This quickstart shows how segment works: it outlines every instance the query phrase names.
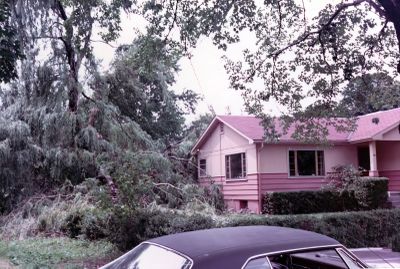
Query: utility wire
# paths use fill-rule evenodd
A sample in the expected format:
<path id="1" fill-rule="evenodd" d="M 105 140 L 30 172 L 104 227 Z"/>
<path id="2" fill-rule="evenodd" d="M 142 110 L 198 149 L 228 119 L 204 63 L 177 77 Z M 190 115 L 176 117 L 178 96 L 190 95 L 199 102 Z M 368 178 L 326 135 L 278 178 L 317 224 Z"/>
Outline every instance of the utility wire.
<path id="1" fill-rule="evenodd" d="M 192 62 L 191 57 L 188 57 L 189 59 L 190 64 L 195 77 L 199 88 L 201 92 L 205 98 L 205 101 L 208 107 L 213 115 L 216 115 L 214 107 L 213 108 L 212 104 L 208 103 L 207 98 L 204 91 L 201 83 L 194 66 Z"/>

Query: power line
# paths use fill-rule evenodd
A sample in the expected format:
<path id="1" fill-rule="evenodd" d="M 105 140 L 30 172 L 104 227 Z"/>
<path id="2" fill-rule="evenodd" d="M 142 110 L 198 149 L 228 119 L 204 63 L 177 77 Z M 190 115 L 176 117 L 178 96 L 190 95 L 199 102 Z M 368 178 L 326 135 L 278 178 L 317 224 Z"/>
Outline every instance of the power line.
<path id="1" fill-rule="evenodd" d="M 211 110 L 212 114 L 216 115 L 214 107 L 213 108 L 212 104 L 208 103 L 206 96 L 201 83 L 194 66 L 192 62 L 190 55 L 188 58 L 193 72 L 197 82 L 199 88 L 201 92 L 205 98 L 205 101 L 209 109 Z"/>

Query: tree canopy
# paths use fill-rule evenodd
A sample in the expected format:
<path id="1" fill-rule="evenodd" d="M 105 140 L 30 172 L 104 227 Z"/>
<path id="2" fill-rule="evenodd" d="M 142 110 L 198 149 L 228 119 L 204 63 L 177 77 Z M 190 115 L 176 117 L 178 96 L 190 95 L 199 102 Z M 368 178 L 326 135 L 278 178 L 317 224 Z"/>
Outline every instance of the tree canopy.
<path id="1" fill-rule="evenodd" d="M 350 115 L 357 116 L 379 111 L 400 107 L 400 85 L 399 81 L 393 79 L 392 77 L 385 73 L 376 73 L 372 74 L 367 74 L 351 79 L 343 91 L 343 97 L 339 103 L 338 108 L 339 112 L 343 115 Z"/>
<path id="2" fill-rule="evenodd" d="M 17 34 L 16 29 L 13 25 L 11 21 L 12 16 L 10 4 L 8 1 L 1 1 L 0 4 L 0 82 L 9 82 L 17 77 L 17 61 L 23 58 L 23 56 Z"/>
<path id="3" fill-rule="evenodd" d="M 147 6 L 153 11 L 149 17 L 151 22 L 157 22 L 153 30 L 168 39 L 171 35 L 171 29 L 175 27 L 180 29 L 179 41 L 183 48 L 188 50 L 195 45 L 197 38 L 202 35 L 210 36 L 216 45 L 223 49 L 229 48 L 230 44 L 238 42 L 243 32 L 254 38 L 255 42 L 243 51 L 242 57 L 236 55 L 230 60 L 227 56 L 225 65 L 229 75 L 231 87 L 242 93 L 247 111 L 264 119 L 267 137 L 275 136 L 272 121 L 264 112 L 264 108 L 268 101 L 274 100 L 285 107 L 284 119 L 301 124 L 307 121 L 323 128 L 328 122 L 319 119 L 332 116 L 344 86 L 353 78 L 386 70 L 394 76 L 400 71 L 399 57 L 400 37 L 400 2 L 389 0 L 353 0 L 341 1 L 336 4 L 327 4 L 313 19 L 309 18 L 310 11 L 304 1 L 290 0 L 270 0 L 259 2 L 250 0 L 234 1 L 204 1 L 193 3 L 189 1 L 171 1 Z M 312 102 L 312 109 L 303 109 Z M 335 127 L 341 130 L 342 124 Z M 306 118 L 303 112 L 307 112 Z"/>
<path id="4" fill-rule="evenodd" d="M 109 98 L 111 102 L 118 106 L 122 114 L 129 117 L 140 125 L 142 129 L 148 133 L 155 139 L 162 139 L 166 141 L 180 139 L 183 131 L 183 127 L 185 120 L 184 115 L 194 112 L 199 96 L 191 90 L 186 90 L 180 94 L 174 92 L 172 87 L 175 82 L 175 77 L 176 73 L 179 69 L 177 62 L 181 57 L 181 52 L 176 49 L 168 49 L 166 45 L 160 40 L 156 38 L 148 36 L 137 37 L 134 43 L 128 46 L 122 46 L 117 53 L 112 65 L 112 71 L 108 73 L 105 78 L 109 88 Z"/>

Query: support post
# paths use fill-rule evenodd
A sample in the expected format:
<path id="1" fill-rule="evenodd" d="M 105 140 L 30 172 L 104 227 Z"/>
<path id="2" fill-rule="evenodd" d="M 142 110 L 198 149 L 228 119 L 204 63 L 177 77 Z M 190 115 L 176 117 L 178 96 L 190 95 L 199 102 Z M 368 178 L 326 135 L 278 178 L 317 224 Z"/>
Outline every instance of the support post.
<path id="1" fill-rule="evenodd" d="M 376 144 L 376 141 L 371 141 L 369 144 L 370 165 L 369 177 L 370 176 L 379 176 L 379 174 L 377 164 Z"/>

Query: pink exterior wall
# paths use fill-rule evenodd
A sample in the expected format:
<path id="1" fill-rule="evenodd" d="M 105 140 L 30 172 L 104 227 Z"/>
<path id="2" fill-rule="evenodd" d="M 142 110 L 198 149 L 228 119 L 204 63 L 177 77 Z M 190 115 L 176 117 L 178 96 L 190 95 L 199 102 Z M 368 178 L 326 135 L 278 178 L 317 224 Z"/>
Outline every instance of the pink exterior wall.
<path id="1" fill-rule="evenodd" d="M 380 176 L 389 177 L 389 191 L 400 191 L 400 142 L 377 141 L 377 164 Z"/>
<path id="2" fill-rule="evenodd" d="M 221 135 L 219 125 L 211 134 L 198 153 L 198 159 L 206 159 L 207 175 L 212 177 L 221 176 L 225 176 L 225 155 L 228 155 L 242 152 L 246 153 L 247 174 L 257 173 L 256 150 L 255 144 L 250 144 L 249 141 L 231 129 L 227 126 L 224 126 L 224 131 Z"/>
<path id="3" fill-rule="evenodd" d="M 198 159 L 206 159 L 206 171 L 208 176 L 199 179 L 200 184 L 206 186 L 212 180 L 216 183 L 221 185 L 226 203 L 229 209 L 239 210 L 241 201 L 247 201 L 247 205 L 250 210 L 256 213 L 260 213 L 260 195 L 268 191 L 290 191 L 318 189 L 327 182 L 324 176 L 290 177 L 289 172 L 288 151 L 301 149 L 324 150 L 325 174 L 329 173 L 334 166 L 351 164 L 358 168 L 357 144 L 338 145 L 323 148 L 310 145 L 264 145 L 251 143 L 245 138 L 225 125 L 222 134 L 219 126 L 213 130 L 202 147 L 198 152 Z M 400 191 L 400 142 L 391 141 L 400 138 L 399 130 L 396 128 L 379 137 L 387 141 L 377 141 L 377 165 L 381 176 L 389 177 L 389 191 Z M 246 152 L 246 166 L 247 176 L 242 179 L 225 180 L 225 155 Z"/>
<path id="4" fill-rule="evenodd" d="M 222 185 L 222 191 L 224 195 L 224 199 L 228 207 L 235 210 L 239 210 L 241 200 L 247 201 L 249 210 L 257 213 L 261 212 L 259 208 L 257 171 L 256 144 L 250 144 L 248 140 L 238 134 L 227 126 L 224 126 L 224 132 L 221 134 L 219 125 L 211 134 L 198 153 L 198 159 L 206 159 L 206 170 L 208 177 L 199 178 L 200 185 L 207 185 L 211 179 L 216 183 Z M 247 176 L 242 179 L 237 179 L 225 180 L 225 156 L 231 154 L 242 153 L 246 153 L 246 166 Z"/>
<path id="5" fill-rule="evenodd" d="M 260 173 L 261 189 L 261 193 L 264 193 L 274 191 L 289 191 L 310 190 L 314 190 L 319 189 L 327 182 L 324 177 L 288 177 L 288 173 Z"/>
<path id="6" fill-rule="evenodd" d="M 399 128 L 397 125 L 396 127 L 383 134 L 381 139 L 379 140 L 394 141 L 400 141 L 400 135 Z"/>
<path id="7" fill-rule="evenodd" d="M 225 202 L 229 209 L 233 209 L 237 212 L 240 208 L 240 201 L 244 200 L 248 202 L 248 209 L 256 213 L 260 213 L 259 203 L 258 180 L 257 174 L 247 175 L 247 180 L 230 180 L 226 181 L 224 177 L 218 177 L 200 178 L 199 181 L 200 185 L 204 186 L 208 186 L 211 180 L 215 183 L 221 185 L 224 198 Z"/>
<path id="8" fill-rule="evenodd" d="M 268 191 L 285 191 L 308 190 L 318 189 L 326 182 L 325 178 L 320 176 L 294 177 L 289 177 L 289 170 L 288 151 L 292 149 L 295 150 L 303 149 L 322 150 L 324 151 L 325 172 L 328 173 L 333 170 L 331 168 L 337 165 L 350 164 L 357 166 L 357 148 L 353 145 L 338 145 L 333 147 L 323 148 L 314 146 L 294 145 L 265 145 L 260 149 L 259 156 L 260 178 L 260 185 L 261 193 L 264 193 Z"/>

